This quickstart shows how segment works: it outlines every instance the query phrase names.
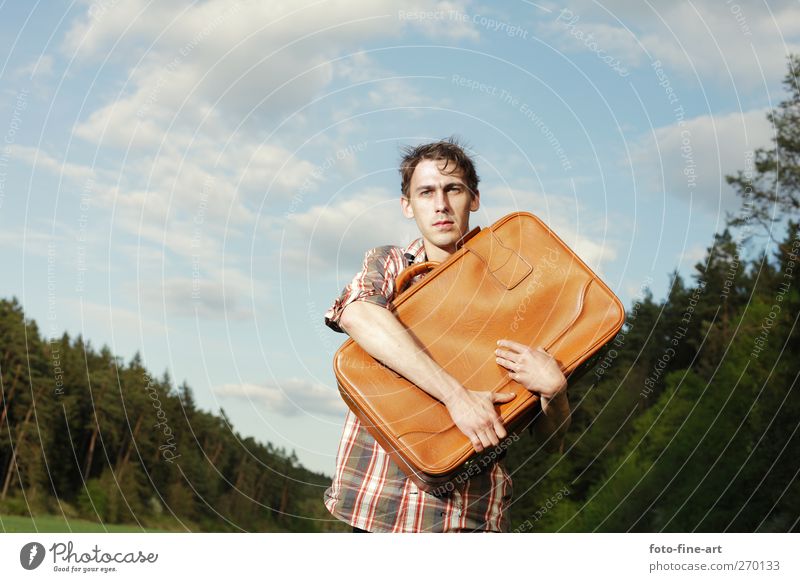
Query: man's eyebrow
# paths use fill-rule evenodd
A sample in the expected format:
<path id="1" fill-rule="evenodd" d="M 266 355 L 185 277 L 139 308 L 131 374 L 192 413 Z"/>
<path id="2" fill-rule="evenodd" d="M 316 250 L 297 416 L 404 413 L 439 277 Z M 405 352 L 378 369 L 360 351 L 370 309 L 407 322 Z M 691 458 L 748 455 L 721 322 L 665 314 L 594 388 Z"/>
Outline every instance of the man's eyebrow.
<path id="1" fill-rule="evenodd" d="M 444 188 L 446 188 L 454 186 L 463 187 L 464 183 L 460 181 L 450 181 L 444 184 Z M 435 186 L 429 184 L 427 185 L 422 185 L 417 187 L 414 191 L 422 191 L 435 188 Z"/>

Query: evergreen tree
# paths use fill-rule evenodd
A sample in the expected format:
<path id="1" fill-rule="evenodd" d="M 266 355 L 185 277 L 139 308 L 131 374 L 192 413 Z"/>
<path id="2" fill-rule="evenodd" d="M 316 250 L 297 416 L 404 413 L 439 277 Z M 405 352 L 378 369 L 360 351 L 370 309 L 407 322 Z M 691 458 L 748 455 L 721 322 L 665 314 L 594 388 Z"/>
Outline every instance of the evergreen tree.
<path id="1" fill-rule="evenodd" d="M 725 177 L 743 200 L 744 213 L 730 221 L 735 226 L 749 225 L 752 219 L 767 233 L 773 233 L 773 221 L 782 219 L 784 215 L 795 219 L 800 213 L 800 55 L 789 55 L 787 66 L 788 70 L 783 83 L 789 97 L 781 102 L 778 109 L 769 113 L 767 117 L 774 128 L 773 147 L 755 150 L 753 171 L 740 171 L 735 175 Z"/>

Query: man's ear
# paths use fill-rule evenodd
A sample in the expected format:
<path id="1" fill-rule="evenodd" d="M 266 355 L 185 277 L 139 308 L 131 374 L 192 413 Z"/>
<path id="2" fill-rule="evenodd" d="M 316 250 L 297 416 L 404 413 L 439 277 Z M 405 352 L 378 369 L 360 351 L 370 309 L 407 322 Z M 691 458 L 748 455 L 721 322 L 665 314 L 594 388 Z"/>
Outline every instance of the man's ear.
<path id="1" fill-rule="evenodd" d="M 478 210 L 480 206 L 480 195 L 479 190 L 476 190 L 474 195 L 472 198 L 470 205 L 470 211 L 474 212 Z"/>
<path id="2" fill-rule="evenodd" d="M 401 207 L 403 214 L 406 218 L 414 218 L 413 208 L 411 207 L 409 199 L 405 196 L 401 196 L 400 199 Z"/>

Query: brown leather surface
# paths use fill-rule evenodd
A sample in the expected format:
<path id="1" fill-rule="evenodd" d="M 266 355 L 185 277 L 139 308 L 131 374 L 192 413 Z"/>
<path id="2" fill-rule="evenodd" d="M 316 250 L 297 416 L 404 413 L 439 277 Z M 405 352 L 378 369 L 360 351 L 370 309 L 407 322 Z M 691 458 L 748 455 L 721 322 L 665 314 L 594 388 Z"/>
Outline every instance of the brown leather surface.
<path id="1" fill-rule="evenodd" d="M 544 223 L 530 213 L 520 212 L 508 215 L 485 230 L 474 229 L 462 247 L 420 281 L 396 297 L 393 303 L 396 315 L 435 361 L 470 390 L 513 391 L 518 397 L 498 407 L 504 425 L 511 430 L 538 410 L 538 397 L 507 377 L 507 371 L 495 362 L 496 340 L 507 338 L 533 347 L 542 346 L 555 356 L 567 376 L 616 335 L 624 321 L 624 308 L 616 296 Z M 469 461 L 487 452 L 476 454 L 469 440 L 454 424 L 443 404 L 367 354 L 349 338 L 334 355 L 334 370 L 343 399 L 381 445 L 418 485 L 426 490 L 448 482 Z M 404 272 L 399 278 L 413 278 Z"/>

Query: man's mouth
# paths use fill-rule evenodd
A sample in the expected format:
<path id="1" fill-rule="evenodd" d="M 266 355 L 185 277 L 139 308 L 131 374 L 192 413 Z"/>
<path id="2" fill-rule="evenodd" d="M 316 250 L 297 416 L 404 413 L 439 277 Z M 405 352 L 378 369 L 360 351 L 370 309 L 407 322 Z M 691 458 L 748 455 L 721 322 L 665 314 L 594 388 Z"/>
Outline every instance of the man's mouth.
<path id="1" fill-rule="evenodd" d="M 432 225 L 435 227 L 439 226 L 452 225 L 454 221 L 446 220 L 441 220 L 436 222 Z"/>

